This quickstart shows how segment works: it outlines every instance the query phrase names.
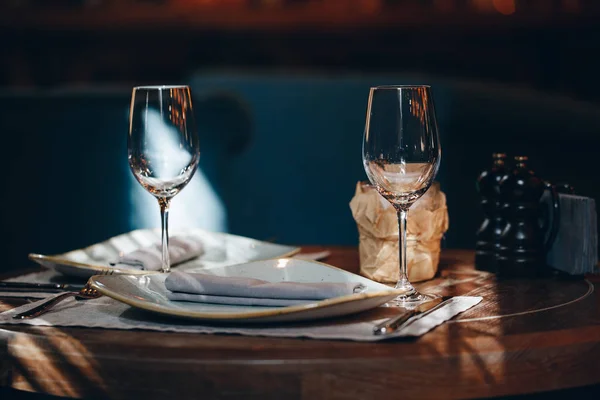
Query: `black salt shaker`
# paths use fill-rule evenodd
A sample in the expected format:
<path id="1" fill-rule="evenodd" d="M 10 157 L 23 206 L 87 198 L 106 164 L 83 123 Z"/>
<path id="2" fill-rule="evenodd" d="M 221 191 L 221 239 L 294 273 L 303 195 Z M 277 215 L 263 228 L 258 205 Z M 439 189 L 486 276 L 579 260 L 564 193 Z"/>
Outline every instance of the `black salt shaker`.
<path id="1" fill-rule="evenodd" d="M 477 189 L 480 195 L 481 205 L 484 217 L 479 229 L 476 234 L 476 248 L 475 265 L 477 269 L 492 272 L 496 272 L 496 255 L 498 251 L 500 237 L 505 226 L 505 221 L 502 212 L 503 203 L 501 202 L 499 189 L 500 183 L 507 175 L 509 171 L 505 164 L 506 154 L 502 153 L 494 153 L 492 156 L 493 161 L 491 167 L 483 171 L 479 176 L 477 180 Z"/>

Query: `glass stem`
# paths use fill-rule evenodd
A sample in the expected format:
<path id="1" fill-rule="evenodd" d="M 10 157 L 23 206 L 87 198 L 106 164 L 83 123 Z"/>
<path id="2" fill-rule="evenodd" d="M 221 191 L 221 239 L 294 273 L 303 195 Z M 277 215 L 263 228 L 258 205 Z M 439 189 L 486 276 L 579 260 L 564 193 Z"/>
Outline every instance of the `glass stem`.
<path id="1" fill-rule="evenodd" d="M 158 199 L 160 207 L 161 215 L 162 241 L 162 260 L 161 271 L 166 273 L 170 271 L 170 261 L 168 245 L 169 240 L 168 235 L 168 217 L 170 202 L 170 198 L 160 197 Z"/>
<path id="2" fill-rule="evenodd" d="M 406 288 L 411 286 L 408 279 L 407 264 L 407 218 L 408 210 L 398 208 L 397 213 L 399 229 L 399 278 L 397 283 L 396 288 Z"/>

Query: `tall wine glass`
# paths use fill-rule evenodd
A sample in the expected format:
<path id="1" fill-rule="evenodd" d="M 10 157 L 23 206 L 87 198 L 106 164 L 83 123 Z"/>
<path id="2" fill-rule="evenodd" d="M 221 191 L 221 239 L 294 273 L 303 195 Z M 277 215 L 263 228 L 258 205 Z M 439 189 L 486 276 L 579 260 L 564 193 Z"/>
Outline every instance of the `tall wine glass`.
<path id="1" fill-rule="evenodd" d="M 431 185 L 439 167 L 441 152 L 432 94 L 429 86 L 378 86 L 370 89 L 363 143 L 363 164 L 369 179 L 381 195 L 393 205 L 397 212 L 399 227 L 399 278 L 395 288 L 407 290 L 406 294 L 398 296 L 390 305 L 404 306 L 410 308 L 431 299 L 416 290 L 409 281 L 407 271 L 407 259 L 406 232 L 408 211 L 412 204 L 424 194 Z"/>
<path id="2" fill-rule="evenodd" d="M 171 199 L 183 189 L 191 179 L 196 171 L 199 159 L 199 143 L 195 123 L 190 88 L 186 86 L 146 86 L 134 88 L 131 101 L 128 141 L 128 161 L 134 176 L 143 187 L 158 199 L 161 215 L 162 237 L 162 272 L 170 272 L 170 263 L 168 245 L 168 214 Z"/>

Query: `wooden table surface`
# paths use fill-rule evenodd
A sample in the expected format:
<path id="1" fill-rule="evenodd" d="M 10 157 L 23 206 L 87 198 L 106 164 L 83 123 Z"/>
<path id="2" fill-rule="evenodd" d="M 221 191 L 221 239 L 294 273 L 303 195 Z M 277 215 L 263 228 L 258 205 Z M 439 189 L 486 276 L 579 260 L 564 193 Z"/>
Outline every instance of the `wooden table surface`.
<path id="1" fill-rule="evenodd" d="M 600 384 L 600 296 L 594 288 L 600 281 L 590 279 L 557 279 L 496 281 L 492 275 L 473 269 L 473 252 L 447 249 L 442 254 L 439 278 L 417 285 L 421 291 L 457 295 L 482 295 L 482 303 L 418 339 L 375 343 L 289 339 L 72 328 L 0 326 L 0 386 L 70 397 L 151 398 L 232 398 L 255 399 L 282 398 L 290 399 L 359 398 L 473 398 L 530 393 Z M 358 273 L 358 254 L 355 248 L 334 247 L 325 262 Z M 6 309 L 22 304 L 23 300 L 0 298 L 0 308 Z M 322 250 L 318 247 L 309 247 L 306 252 Z"/>

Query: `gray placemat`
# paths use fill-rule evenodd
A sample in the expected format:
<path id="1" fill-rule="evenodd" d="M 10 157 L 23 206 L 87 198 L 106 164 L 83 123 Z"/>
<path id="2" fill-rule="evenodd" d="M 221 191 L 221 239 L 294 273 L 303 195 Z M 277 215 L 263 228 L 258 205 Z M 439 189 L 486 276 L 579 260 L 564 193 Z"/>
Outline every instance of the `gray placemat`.
<path id="1" fill-rule="evenodd" d="M 373 335 L 373 327 L 391 315 L 382 307 L 360 314 L 332 320 L 325 320 L 296 323 L 234 326 L 230 325 L 207 325 L 203 322 L 166 317 L 134 308 L 107 297 L 90 300 L 82 300 L 68 299 L 58 305 L 54 309 L 38 318 L 27 320 L 17 320 L 12 318 L 13 315 L 34 307 L 38 302 L 28 304 L 0 314 L 0 324 L 24 324 L 40 326 L 82 327 L 131 330 L 136 329 L 159 331 L 210 334 L 233 334 L 255 336 L 347 340 L 371 342 L 400 337 L 415 337 L 423 335 L 437 326 L 479 303 L 483 299 L 479 297 L 457 296 L 454 301 L 442 307 L 402 329 L 385 336 Z"/>

